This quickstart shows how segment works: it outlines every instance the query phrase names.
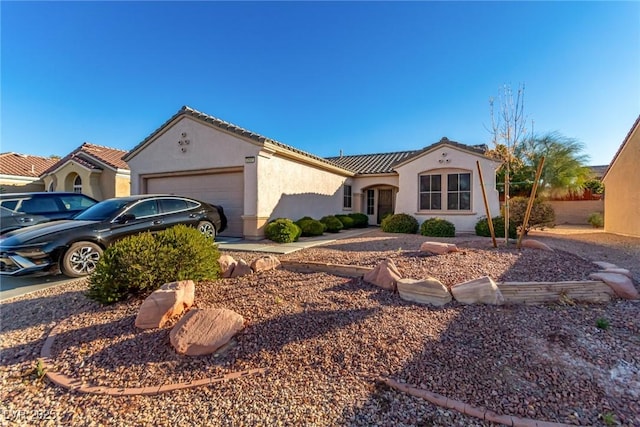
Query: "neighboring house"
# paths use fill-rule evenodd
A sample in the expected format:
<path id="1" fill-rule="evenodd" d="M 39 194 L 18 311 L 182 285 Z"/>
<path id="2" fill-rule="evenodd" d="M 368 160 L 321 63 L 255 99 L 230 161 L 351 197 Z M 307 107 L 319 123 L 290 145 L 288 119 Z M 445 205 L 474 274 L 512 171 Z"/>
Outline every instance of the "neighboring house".
<path id="1" fill-rule="evenodd" d="M 41 176 L 44 182 L 46 191 L 67 191 L 85 194 L 98 200 L 102 200 L 113 197 L 126 196 L 130 194 L 130 173 L 128 165 L 122 159 L 126 151 L 101 146 L 85 142 L 79 147 L 44 171 Z"/>
<path id="2" fill-rule="evenodd" d="M 5 153 L 0 153 L 0 188 L 2 192 L 16 193 L 17 192 L 29 192 L 44 191 L 45 187 L 43 182 L 40 177 L 44 171 L 57 162 L 57 159 L 16 153 L 10 152 Z"/>
<path id="3" fill-rule="evenodd" d="M 605 221 L 604 229 L 608 232 L 640 237 L 640 175 L 637 170 L 640 159 L 640 115 L 638 117 L 619 148 L 604 175 L 602 179 L 605 187 L 604 205 Z"/>
<path id="4" fill-rule="evenodd" d="M 495 189 L 495 171 L 499 163 L 483 154 L 484 148 L 464 145 L 445 138 L 421 150 L 403 152 L 322 158 L 276 141 L 185 106 L 123 157 L 131 169 L 131 190 L 133 194 L 158 193 L 182 194 L 223 206 L 229 220 L 229 231 L 224 234 L 256 238 L 263 237 L 265 224 L 272 218 L 285 217 L 295 220 L 306 215 L 316 218 L 337 213 L 362 212 L 368 215 L 371 224 L 379 223 L 385 213 L 405 213 L 415 216 L 420 222 L 432 217 L 441 217 L 455 223 L 457 231 L 472 231 L 476 223 L 485 213 L 476 164 L 480 161 L 492 215 L 499 215 L 498 193 Z"/>
<path id="5" fill-rule="evenodd" d="M 549 202 L 554 210 L 555 214 L 555 221 L 556 225 L 564 224 L 583 225 L 588 224 L 588 219 L 591 214 L 596 213 L 604 214 L 604 202 L 602 194 L 593 194 L 590 189 L 585 188 L 580 194 L 570 194 L 561 198 L 552 198 Z M 606 165 L 598 165 L 594 166 L 589 166 L 591 178 L 602 181 L 602 177 L 608 166 Z"/>

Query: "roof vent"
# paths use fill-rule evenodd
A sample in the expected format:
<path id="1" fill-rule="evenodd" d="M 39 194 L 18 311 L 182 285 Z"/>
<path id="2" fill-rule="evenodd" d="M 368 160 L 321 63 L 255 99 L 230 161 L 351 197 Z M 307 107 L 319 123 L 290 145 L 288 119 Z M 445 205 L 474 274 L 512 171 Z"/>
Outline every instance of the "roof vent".
<path id="1" fill-rule="evenodd" d="M 441 142 L 446 142 L 450 140 L 445 136 L 444 135 L 441 139 Z"/>

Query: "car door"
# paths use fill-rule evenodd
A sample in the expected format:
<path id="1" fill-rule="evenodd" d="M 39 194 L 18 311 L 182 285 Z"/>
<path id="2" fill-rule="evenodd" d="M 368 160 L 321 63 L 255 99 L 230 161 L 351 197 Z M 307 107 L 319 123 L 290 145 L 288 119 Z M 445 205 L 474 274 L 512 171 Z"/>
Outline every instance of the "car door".
<path id="1" fill-rule="evenodd" d="M 132 216 L 122 223 L 113 220 L 108 236 L 105 232 L 104 238 L 112 242 L 127 236 L 147 232 L 156 232 L 165 228 L 164 222 L 159 212 L 156 199 L 149 199 L 139 201 L 122 212 L 121 216 Z"/>
<path id="2" fill-rule="evenodd" d="M 23 213 L 15 212 L 0 205 L 0 234 L 21 228 L 49 221 L 49 219 L 43 216 Z"/>
<path id="3" fill-rule="evenodd" d="M 163 198 L 158 200 L 158 202 L 162 217 L 166 228 L 181 224 L 187 225 L 195 227 L 198 223 L 201 215 L 193 208 L 197 208 L 198 205 L 193 202 L 180 198 Z"/>

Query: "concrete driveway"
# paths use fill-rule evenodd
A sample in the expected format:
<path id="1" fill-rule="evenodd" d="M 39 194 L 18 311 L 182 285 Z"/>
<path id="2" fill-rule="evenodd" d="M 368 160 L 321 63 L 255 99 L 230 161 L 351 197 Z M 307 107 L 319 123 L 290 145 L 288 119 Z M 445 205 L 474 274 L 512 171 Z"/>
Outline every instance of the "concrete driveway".
<path id="1" fill-rule="evenodd" d="M 48 276 L 50 275 L 41 275 L 37 276 L 33 275 L 32 276 L 20 277 L 0 276 L 0 301 L 50 287 L 76 280 L 62 275 Z"/>

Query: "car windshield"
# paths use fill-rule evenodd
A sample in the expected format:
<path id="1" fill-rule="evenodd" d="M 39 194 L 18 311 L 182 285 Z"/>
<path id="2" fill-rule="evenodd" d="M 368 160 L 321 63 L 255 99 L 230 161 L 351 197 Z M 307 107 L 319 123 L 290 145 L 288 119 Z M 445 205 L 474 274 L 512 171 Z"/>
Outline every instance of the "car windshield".
<path id="1" fill-rule="evenodd" d="M 103 221 L 111 217 L 123 207 L 128 204 L 130 200 L 113 199 L 100 202 L 90 207 L 73 218 L 79 220 Z"/>

